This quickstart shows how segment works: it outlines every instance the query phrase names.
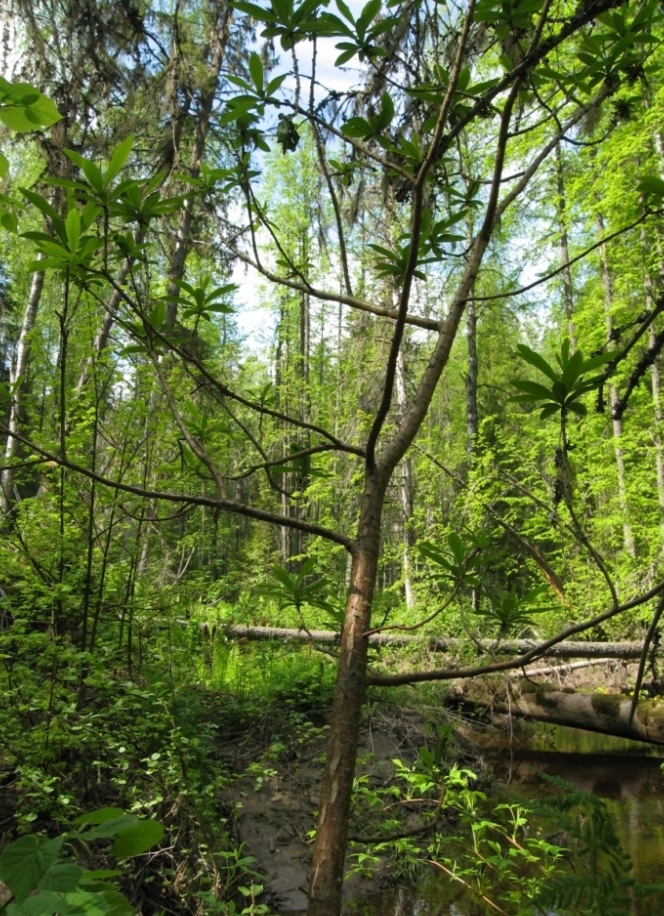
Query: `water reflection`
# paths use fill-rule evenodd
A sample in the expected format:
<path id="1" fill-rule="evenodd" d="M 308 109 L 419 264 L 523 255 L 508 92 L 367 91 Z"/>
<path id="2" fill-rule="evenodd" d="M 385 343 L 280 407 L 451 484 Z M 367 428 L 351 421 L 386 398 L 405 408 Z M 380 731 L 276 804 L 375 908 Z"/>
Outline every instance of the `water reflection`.
<path id="1" fill-rule="evenodd" d="M 562 778 L 577 788 L 605 799 L 614 817 L 617 835 L 634 862 L 635 876 L 640 884 L 664 883 L 664 781 L 660 767 L 662 759 L 655 751 L 642 744 L 561 727 L 524 727 L 513 735 L 514 740 L 510 743 L 505 732 L 484 733 L 474 736 L 481 752 L 497 777 L 517 793 L 527 798 L 537 797 L 552 790 L 541 777 L 542 773 Z M 416 889 L 394 888 L 367 899 L 349 900 L 343 909 L 344 916 L 471 916 L 478 912 L 457 886 L 442 876 L 429 874 Z M 664 912 L 664 894 L 634 902 L 633 916 L 653 916 Z"/>

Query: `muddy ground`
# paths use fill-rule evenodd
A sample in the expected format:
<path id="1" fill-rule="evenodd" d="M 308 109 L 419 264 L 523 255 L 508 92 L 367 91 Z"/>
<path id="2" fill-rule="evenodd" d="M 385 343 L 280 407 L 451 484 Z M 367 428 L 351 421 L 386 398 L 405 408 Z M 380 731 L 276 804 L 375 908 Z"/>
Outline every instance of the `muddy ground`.
<path id="1" fill-rule="evenodd" d="M 312 730 L 309 738 L 279 741 L 262 755 L 262 763 L 233 785 L 226 801 L 234 807 L 234 836 L 243 846 L 243 854 L 255 857 L 255 870 L 265 877 L 265 901 L 278 913 L 291 913 L 306 910 L 307 884 L 312 845 L 310 833 L 314 829 L 326 743 L 326 728 L 322 725 Z M 455 730 L 455 753 L 476 771 L 482 766 L 477 758 L 481 751 L 477 744 L 478 730 L 506 730 L 504 717 L 492 723 L 489 716 L 481 719 L 464 712 L 463 699 L 467 684 L 459 682 L 451 685 L 452 706 L 405 708 L 390 706 L 369 706 L 363 723 L 359 753 L 358 775 L 367 774 L 371 785 L 387 786 L 394 776 L 393 758 L 409 763 L 417 760 L 421 746 L 434 744 L 440 726 L 450 722 Z M 565 671 L 559 668 L 543 679 L 560 686 L 575 687 L 583 686 L 616 691 L 633 680 L 634 666 L 617 661 L 609 665 Z M 387 862 L 371 879 L 352 875 L 344 882 L 344 893 L 347 898 L 374 894 L 391 883 L 389 866 Z M 492 691 L 499 687 L 496 678 L 482 683 L 474 682 L 473 692 L 481 691 L 489 706 Z M 414 826 L 414 818 L 405 816 L 405 827 Z M 227 753 L 236 755 L 237 749 L 228 748 Z M 350 827 L 363 832 L 361 824 Z"/>

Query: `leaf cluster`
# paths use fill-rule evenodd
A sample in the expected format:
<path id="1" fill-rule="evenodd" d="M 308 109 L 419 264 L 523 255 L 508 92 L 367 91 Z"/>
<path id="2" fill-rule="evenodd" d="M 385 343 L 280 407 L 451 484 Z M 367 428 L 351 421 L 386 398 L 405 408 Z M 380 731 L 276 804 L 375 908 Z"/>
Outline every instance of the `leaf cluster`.
<path id="1" fill-rule="evenodd" d="M 54 916 L 58 914 L 108 914 L 112 916 L 133 916 L 135 909 L 109 879 L 118 877 L 123 873 L 117 869 L 85 870 L 68 856 L 63 857 L 62 852 L 66 845 L 87 849 L 87 843 L 102 839 L 111 839 L 110 853 L 117 858 L 126 859 L 143 853 L 160 842 L 164 835 L 162 824 L 150 819 L 140 819 L 137 815 L 124 813 L 121 808 L 108 807 L 81 816 L 74 821 L 77 828 L 52 839 L 31 835 L 25 836 L 7 846 L 0 859 L 0 878 L 11 891 L 14 900 L 0 910 L 5 916 Z"/>

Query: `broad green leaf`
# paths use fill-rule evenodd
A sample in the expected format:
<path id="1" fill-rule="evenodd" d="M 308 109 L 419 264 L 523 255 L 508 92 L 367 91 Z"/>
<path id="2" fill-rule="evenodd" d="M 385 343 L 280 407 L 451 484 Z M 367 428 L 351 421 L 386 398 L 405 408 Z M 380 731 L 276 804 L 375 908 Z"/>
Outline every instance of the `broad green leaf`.
<path id="1" fill-rule="evenodd" d="M 108 186 L 119 173 L 126 163 L 133 147 L 134 135 L 129 135 L 122 143 L 117 146 L 113 152 L 104 176 L 105 185 Z"/>
<path id="2" fill-rule="evenodd" d="M 0 210 L 0 225 L 7 231 L 13 234 L 18 233 L 18 218 L 13 212 Z"/>
<path id="3" fill-rule="evenodd" d="M 66 227 L 67 237 L 70 251 L 75 253 L 78 249 L 81 232 L 81 222 L 79 214 L 76 209 L 71 209 L 67 216 Z"/>
<path id="4" fill-rule="evenodd" d="M 526 393 L 533 399 L 550 399 L 552 396 L 552 391 L 539 383 L 526 380 L 513 380 L 512 383 L 515 388 Z"/>
<path id="5" fill-rule="evenodd" d="M 162 840 L 165 832 L 161 824 L 152 820 L 142 820 L 133 827 L 118 834 L 117 838 L 111 846 L 111 853 L 119 858 L 127 858 L 144 853 Z"/>
<path id="6" fill-rule="evenodd" d="M 19 905 L 38 887 L 40 882 L 53 866 L 57 859 L 64 840 L 62 836 L 47 841 L 31 835 L 21 838 L 7 846 L 0 859 L 0 878 L 10 889 Z"/>
<path id="7" fill-rule="evenodd" d="M 615 353 L 607 352 L 605 353 L 594 356 L 584 361 L 581 370 L 584 374 L 590 371 L 592 371 L 605 365 L 615 359 L 616 355 Z"/>
<path id="8" fill-rule="evenodd" d="M 518 353 L 524 361 L 538 369 L 555 383 L 559 378 L 559 374 L 537 353 L 524 345 L 518 345 L 517 348 Z"/>
<path id="9" fill-rule="evenodd" d="M 18 132 L 23 132 L 48 127 L 60 120 L 61 116 L 54 103 L 28 84 L 10 84 L 10 90 L 3 93 L 0 97 L 0 121 L 11 130 Z"/>
<path id="10" fill-rule="evenodd" d="M 9 163 L 5 155 L 0 151 L 0 178 L 4 178 L 7 175 L 9 167 Z"/>
<path id="11" fill-rule="evenodd" d="M 448 535 L 448 544 L 457 563 L 462 564 L 465 554 L 463 542 L 459 535 L 453 532 Z"/>
<path id="12" fill-rule="evenodd" d="M 45 197 L 33 191 L 20 187 L 19 189 L 22 195 L 48 218 L 56 230 L 58 226 L 64 235 L 64 222 L 60 216 Z"/>
<path id="13" fill-rule="evenodd" d="M 353 138 L 365 138 L 371 135 L 374 131 L 369 122 L 363 118 L 359 117 L 353 117 L 348 120 L 342 125 L 341 130 L 344 135 Z"/>
<path id="14" fill-rule="evenodd" d="M 249 60 L 249 70 L 254 85 L 257 92 L 262 93 L 264 82 L 264 71 L 262 61 L 260 55 L 253 51 Z"/>
<path id="15" fill-rule="evenodd" d="M 156 330 L 160 330 L 164 324 L 166 317 L 167 309 L 165 300 L 160 300 L 151 311 L 148 318 L 149 322 Z"/>
<path id="16" fill-rule="evenodd" d="M 645 196 L 651 196 L 659 198 L 664 198 L 664 180 L 657 176 L 644 176 L 637 185 L 639 192 Z"/>
<path id="17" fill-rule="evenodd" d="M 79 880 L 84 873 L 83 869 L 75 863 L 56 862 L 39 883 L 39 887 L 44 889 L 62 893 L 75 890 L 79 884 Z"/>
<path id="18" fill-rule="evenodd" d="M 539 416 L 541 421 L 561 411 L 561 405 L 553 403 L 549 403 L 541 411 Z"/>
<path id="19" fill-rule="evenodd" d="M 138 821 L 138 816 L 131 814 L 124 814 L 120 809 L 120 814 L 115 816 L 109 817 L 104 816 L 104 820 L 99 820 L 87 821 L 95 825 L 81 833 L 77 833 L 76 837 L 87 842 L 96 839 L 113 837 L 124 830 L 130 829 L 137 825 Z M 100 809 L 103 811 L 113 809 Z"/>
<path id="20" fill-rule="evenodd" d="M 583 354 L 578 350 L 570 356 L 564 367 L 562 375 L 562 382 L 569 391 L 573 388 L 583 370 Z"/>
<path id="21" fill-rule="evenodd" d="M 293 592 L 295 588 L 295 580 L 291 578 L 290 574 L 282 567 L 278 565 L 273 565 L 272 570 L 273 575 L 281 582 L 281 584 L 291 592 Z M 286 469 L 290 471 L 290 468 Z"/>

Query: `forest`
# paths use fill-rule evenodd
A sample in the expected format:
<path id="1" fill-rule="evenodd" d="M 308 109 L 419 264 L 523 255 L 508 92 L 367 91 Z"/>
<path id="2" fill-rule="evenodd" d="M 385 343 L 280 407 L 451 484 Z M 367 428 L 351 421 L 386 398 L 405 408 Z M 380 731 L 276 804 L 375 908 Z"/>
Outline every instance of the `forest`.
<path id="1" fill-rule="evenodd" d="M 254 793 L 282 783 L 296 807 L 306 762 L 316 773 L 302 832 L 306 916 L 340 916 L 345 874 L 406 884 L 427 870 L 443 873 L 470 894 L 469 914 L 630 914 L 639 889 L 602 801 L 567 786 L 531 807 L 495 800 L 490 774 L 480 774 L 446 707 L 466 693 L 477 706 L 570 717 L 571 723 L 664 744 L 659 652 L 664 608 L 664 439 L 661 371 L 664 336 L 664 15 L 654 0 L 255 0 L 9 0 L 0 17 L 0 525 L 0 913 L 16 916 L 63 913 L 268 915 L 289 910 L 242 835 Z M 583 655 L 632 659 L 628 685 L 616 696 L 515 693 L 515 672 Z M 380 765 L 363 743 L 375 709 L 392 721 L 417 710 L 419 749 Z"/>

